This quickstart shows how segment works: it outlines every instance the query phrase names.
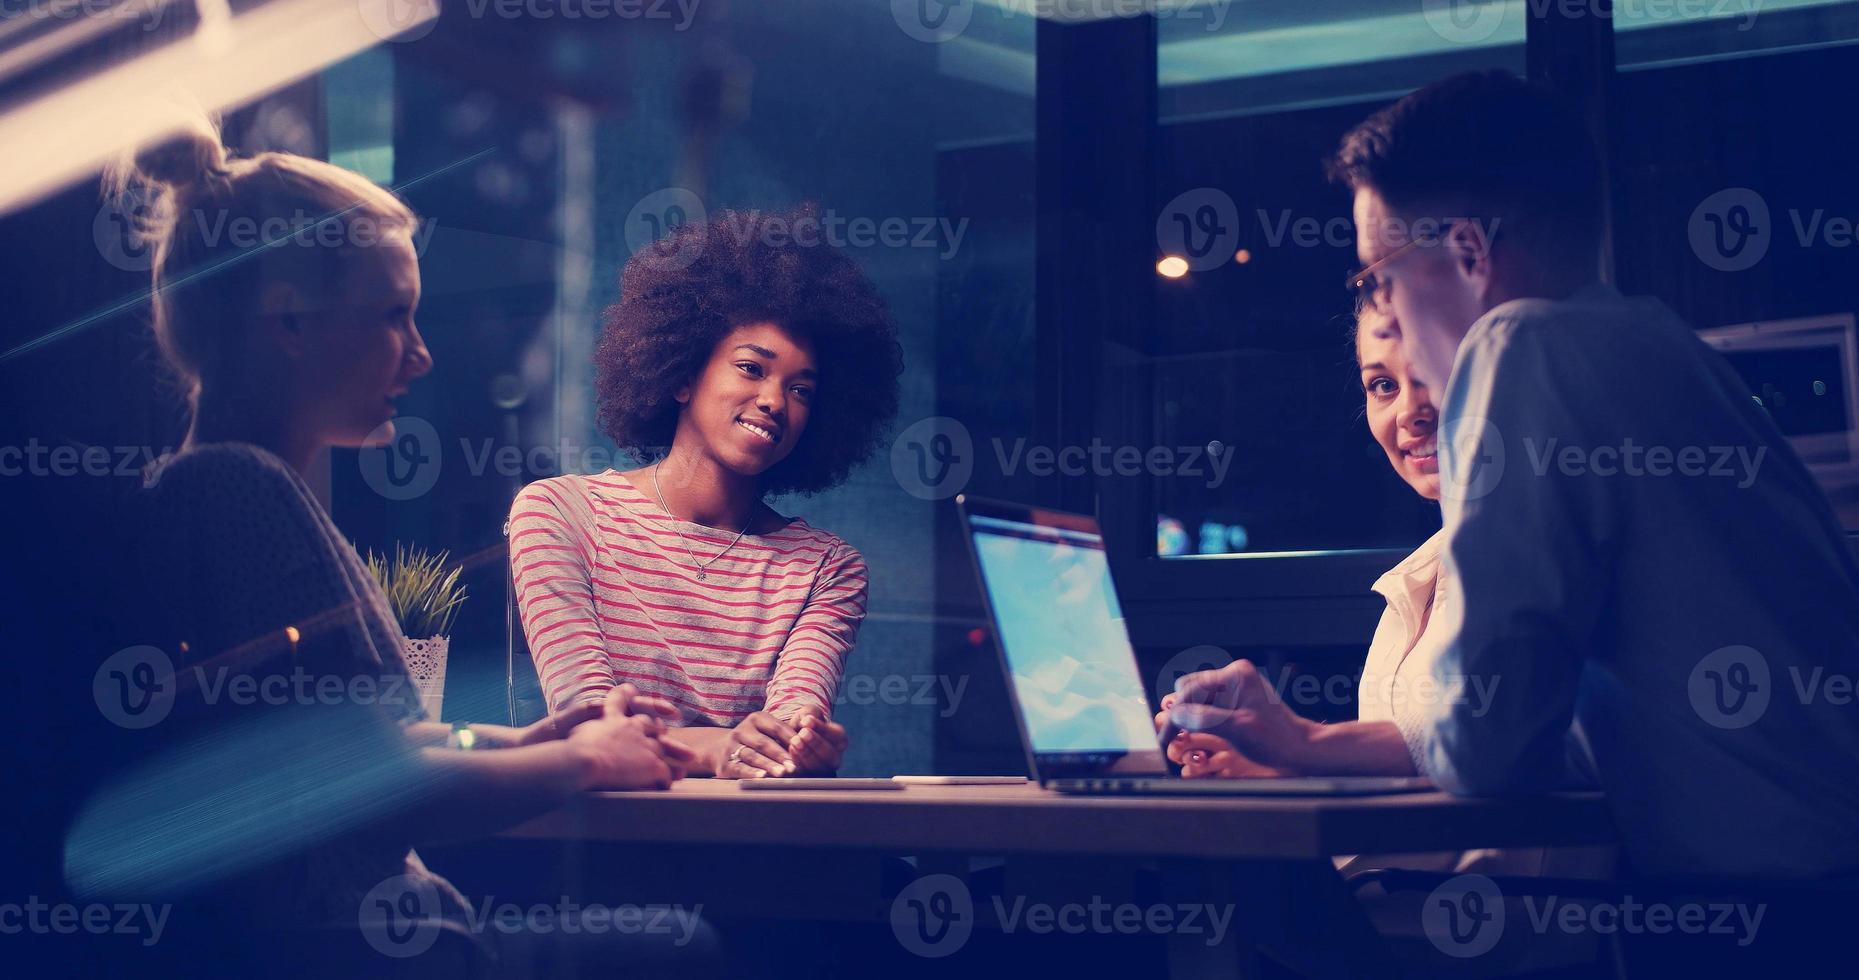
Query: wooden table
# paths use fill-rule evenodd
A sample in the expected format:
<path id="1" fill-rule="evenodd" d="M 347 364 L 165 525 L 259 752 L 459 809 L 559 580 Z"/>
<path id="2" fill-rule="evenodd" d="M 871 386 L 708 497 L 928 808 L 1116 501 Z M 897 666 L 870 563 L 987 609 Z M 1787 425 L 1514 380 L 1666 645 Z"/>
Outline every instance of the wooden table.
<path id="1" fill-rule="evenodd" d="M 1171 896 L 1234 908 L 1237 927 L 1218 947 L 1168 936 L 1169 972 L 1177 976 L 1244 976 L 1258 969 L 1252 951 L 1293 934 L 1320 951 L 1320 972 L 1343 977 L 1372 973 L 1379 947 L 1332 868 L 1331 855 L 1607 843 L 1614 837 L 1599 794 L 1576 793 L 1512 800 L 1466 800 L 1435 792 L 1368 797 L 1070 797 L 1033 786 L 911 786 L 901 791 L 746 791 L 733 781 L 691 779 L 666 792 L 596 793 L 506 832 L 505 840 L 562 843 L 570 866 L 601 867 L 601 853 L 623 856 L 631 895 L 650 882 L 650 901 L 704 903 L 707 915 L 767 915 L 767 908 L 738 898 L 762 894 L 750 881 L 805 880 L 807 888 L 783 898 L 786 917 L 853 922 L 896 921 L 906 898 L 883 886 L 880 862 L 908 856 L 919 874 L 946 873 L 958 880 L 984 864 L 1005 868 L 1007 891 L 1040 902 L 1118 901 L 1145 890 L 1132 883 L 1141 875 L 1164 881 Z"/>
<path id="2" fill-rule="evenodd" d="M 648 844 L 773 845 L 922 852 L 1079 854 L 1216 859 L 1313 859 L 1348 853 L 1454 850 L 1491 846 L 1608 843 L 1613 838 L 1604 803 L 1598 793 L 1573 793 L 1514 800 L 1467 800 L 1436 792 L 1364 797 L 1277 797 L 1069 796 L 1035 786 L 911 786 L 902 791 L 747 791 L 731 780 L 689 779 L 664 792 L 597 792 L 508 832 L 509 837 Z"/>

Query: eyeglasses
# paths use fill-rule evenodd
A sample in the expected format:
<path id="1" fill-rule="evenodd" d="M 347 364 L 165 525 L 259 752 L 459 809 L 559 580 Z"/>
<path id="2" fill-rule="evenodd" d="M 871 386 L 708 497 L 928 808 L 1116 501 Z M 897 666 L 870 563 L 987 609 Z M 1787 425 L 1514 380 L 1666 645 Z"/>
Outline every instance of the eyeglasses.
<path id="1" fill-rule="evenodd" d="M 1393 251 L 1351 275 L 1347 282 L 1347 288 L 1356 293 L 1361 307 L 1379 312 L 1387 312 L 1391 293 L 1391 283 L 1376 274 L 1375 270 L 1388 264 L 1427 241 L 1419 238 L 1414 238 Z"/>
<path id="2" fill-rule="evenodd" d="M 1385 313 L 1389 312 L 1391 282 L 1376 274 L 1376 270 L 1389 264 L 1417 247 L 1437 245 L 1445 240 L 1444 232 L 1424 235 L 1417 234 L 1407 242 L 1386 255 L 1351 275 L 1346 282 L 1346 287 L 1357 294 L 1359 302 L 1363 308 Z M 1487 234 L 1484 244 L 1487 249 L 1496 241 L 1496 234 L 1494 230 Z M 1455 220 L 1444 223 L 1447 230 L 1460 222 Z"/>

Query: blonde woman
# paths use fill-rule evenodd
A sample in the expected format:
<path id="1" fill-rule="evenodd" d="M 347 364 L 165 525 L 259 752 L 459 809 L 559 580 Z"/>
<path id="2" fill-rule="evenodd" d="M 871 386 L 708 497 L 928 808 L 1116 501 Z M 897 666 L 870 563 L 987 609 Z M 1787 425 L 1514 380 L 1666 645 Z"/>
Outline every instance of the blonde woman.
<path id="1" fill-rule="evenodd" d="M 626 688 L 525 729 L 473 725 L 455 731 L 423 717 L 399 651 L 399 632 L 383 594 L 303 479 L 321 450 L 392 437 L 395 403 L 434 363 L 414 320 L 422 286 L 412 236 L 418 218 L 395 195 L 340 167 L 288 153 L 233 159 L 206 120 L 139 157 L 114 180 L 154 188 L 153 328 L 160 350 L 186 395 L 189 425 L 183 446 L 151 467 L 142 501 L 144 611 L 134 624 L 175 666 L 174 714 L 134 744 L 135 762 L 91 801 L 68 840 L 67 873 L 78 891 L 177 894 L 176 931 L 208 937 L 214 957 L 266 952 L 271 938 L 334 930 L 297 947 L 305 959 L 276 968 L 416 972 L 417 957 L 391 964 L 361 946 L 373 917 L 397 911 L 400 893 L 375 902 L 385 882 L 456 929 L 465 901 L 410 849 L 421 840 L 484 835 L 554 807 L 587 788 L 666 788 L 691 761 L 690 751 L 662 735 L 676 708 Z M 252 241 L 237 229 L 277 229 L 271 240 Z"/>

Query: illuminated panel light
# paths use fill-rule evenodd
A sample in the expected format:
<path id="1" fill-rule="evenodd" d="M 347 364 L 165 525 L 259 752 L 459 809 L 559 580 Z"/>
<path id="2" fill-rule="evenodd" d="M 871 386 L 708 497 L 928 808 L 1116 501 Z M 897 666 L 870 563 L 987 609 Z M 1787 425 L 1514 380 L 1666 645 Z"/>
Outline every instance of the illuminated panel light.
<path id="1" fill-rule="evenodd" d="M 155 142 L 184 128 L 190 111 L 218 111 L 245 104 L 385 40 L 394 33 L 414 30 L 438 17 L 436 0 L 276 0 L 233 17 L 224 0 L 201 0 L 201 23 L 190 38 L 136 56 L 0 115 L 0 146 L 34 148 L 32 153 L 0 153 L 0 214 L 22 207 L 70 183 L 90 177 L 124 148 Z"/>
<path id="2" fill-rule="evenodd" d="M 1156 271 L 1165 278 L 1174 279 L 1179 279 L 1185 276 L 1190 268 L 1187 260 L 1181 257 L 1171 255 L 1163 258 L 1156 263 Z"/>

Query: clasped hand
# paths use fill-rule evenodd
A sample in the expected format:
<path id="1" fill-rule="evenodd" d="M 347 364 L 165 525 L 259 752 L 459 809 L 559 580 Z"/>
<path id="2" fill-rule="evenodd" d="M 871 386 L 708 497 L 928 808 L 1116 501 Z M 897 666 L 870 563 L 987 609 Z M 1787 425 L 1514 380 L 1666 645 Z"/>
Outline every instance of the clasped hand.
<path id="1" fill-rule="evenodd" d="M 754 778 L 815 775 L 830 775 L 838 769 L 849 743 L 847 732 L 843 725 L 826 719 L 821 709 L 810 706 L 800 709 L 792 723 L 766 711 L 753 712 L 733 729 L 719 748 L 713 771 L 721 778 Z"/>
<path id="2" fill-rule="evenodd" d="M 1162 698 L 1162 711 L 1154 718 L 1159 732 L 1172 725 L 1178 730 L 1166 747 L 1169 759 L 1182 766 L 1182 775 L 1189 778 L 1215 777 L 1234 778 L 1294 775 L 1300 753 L 1314 724 L 1292 711 L 1251 662 L 1240 660 L 1221 668 L 1184 675 L 1177 680 L 1175 691 Z"/>

